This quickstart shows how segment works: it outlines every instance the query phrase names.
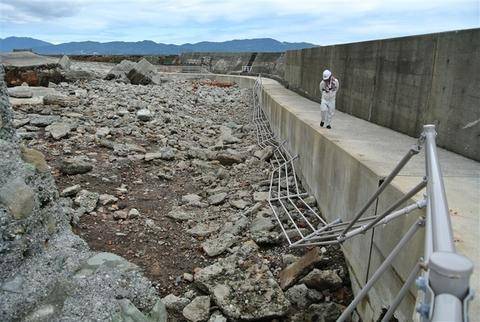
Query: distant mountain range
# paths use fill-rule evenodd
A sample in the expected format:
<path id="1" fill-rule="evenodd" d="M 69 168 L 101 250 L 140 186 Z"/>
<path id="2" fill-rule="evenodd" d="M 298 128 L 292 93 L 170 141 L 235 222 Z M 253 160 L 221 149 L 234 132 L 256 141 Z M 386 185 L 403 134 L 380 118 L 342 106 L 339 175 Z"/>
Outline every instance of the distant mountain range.
<path id="1" fill-rule="evenodd" d="M 93 55 L 163 55 L 178 54 L 188 52 L 282 52 L 288 50 L 292 50 L 315 47 L 316 45 L 304 42 L 282 42 L 269 38 L 234 40 L 222 42 L 200 42 L 192 44 L 188 43 L 180 45 L 157 43 L 148 40 L 136 42 L 107 42 L 103 43 L 90 41 L 53 44 L 33 38 L 23 37 L 9 37 L 4 39 L 0 39 L 0 52 L 8 52 L 14 49 L 33 49 L 34 52 L 41 54 Z"/>

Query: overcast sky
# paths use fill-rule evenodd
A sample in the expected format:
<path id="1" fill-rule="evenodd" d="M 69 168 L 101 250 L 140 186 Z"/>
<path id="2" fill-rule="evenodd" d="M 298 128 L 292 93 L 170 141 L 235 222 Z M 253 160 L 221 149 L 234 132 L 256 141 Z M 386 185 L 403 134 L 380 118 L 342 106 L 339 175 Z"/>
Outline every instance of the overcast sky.
<path id="1" fill-rule="evenodd" d="M 188 42 L 211 41 L 222 41 L 236 39 L 268 37 L 290 42 L 305 41 L 322 45 L 400 36 L 480 27 L 480 0 L 361 0 L 355 1 L 331 0 L 138 0 L 0 0 L 0 37 L 17 36 L 27 36 L 55 43 L 74 41 L 128 41 L 151 40 L 158 42 L 179 44 Z"/>

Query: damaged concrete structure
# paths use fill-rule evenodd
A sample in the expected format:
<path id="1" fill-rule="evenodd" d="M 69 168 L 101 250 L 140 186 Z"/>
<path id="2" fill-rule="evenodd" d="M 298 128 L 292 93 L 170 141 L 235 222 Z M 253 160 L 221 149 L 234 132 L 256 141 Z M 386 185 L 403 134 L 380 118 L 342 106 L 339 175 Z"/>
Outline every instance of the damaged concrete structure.
<path id="1" fill-rule="evenodd" d="M 8 87 L 13 86 L 19 86 L 25 83 L 31 86 L 47 86 L 51 83 L 57 84 L 63 81 L 87 80 L 93 77 L 89 72 L 81 70 L 71 69 L 71 60 L 66 56 L 59 58 L 38 55 L 34 53 L 26 51 L 6 53 L 0 53 L 0 64 L 4 65 L 5 75 L 5 82 Z"/>
<path id="2" fill-rule="evenodd" d="M 4 65 L 5 71 L 5 81 L 7 86 L 18 86 L 24 83 L 26 83 L 31 86 L 48 86 L 48 82 L 57 83 L 65 80 L 65 78 L 62 74 L 62 67 L 58 59 L 44 56 L 37 55 L 31 52 L 14 52 L 12 53 L 4 53 L 0 54 L 0 63 Z"/>

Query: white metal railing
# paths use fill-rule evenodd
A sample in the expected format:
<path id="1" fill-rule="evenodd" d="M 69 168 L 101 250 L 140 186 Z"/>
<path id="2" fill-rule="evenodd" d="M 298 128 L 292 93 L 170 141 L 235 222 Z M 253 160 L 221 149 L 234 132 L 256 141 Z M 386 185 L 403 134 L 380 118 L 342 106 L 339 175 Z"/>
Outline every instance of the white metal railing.
<path id="1" fill-rule="evenodd" d="M 279 224 L 286 239 L 290 246 L 298 245 L 298 242 L 303 240 L 309 234 L 314 231 L 318 225 L 326 225 L 327 223 L 305 199 L 309 195 L 302 188 L 297 177 L 294 163 L 298 156 L 292 156 L 285 147 L 286 140 L 280 143 L 270 130 L 269 121 L 266 117 L 262 109 L 262 97 L 261 93 L 262 87 L 262 79 L 259 75 L 253 87 L 253 102 L 254 112 L 252 121 L 256 128 L 257 140 L 260 147 L 264 148 L 271 147 L 273 154 L 271 161 L 272 165 L 272 169 L 270 180 L 268 201 L 276 219 Z"/>
<path id="2" fill-rule="evenodd" d="M 425 141 L 426 169 L 428 181 L 427 188 L 426 232 L 424 261 L 427 265 L 427 270 L 417 282 L 423 292 L 422 300 L 418 308 L 419 312 L 424 320 L 438 321 L 468 321 L 468 303 L 473 297 L 473 291 L 469 285 L 469 280 L 473 270 L 473 264 L 468 258 L 456 253 L 447 201 L 442 174 L 438 158 L 436 144 L 436 133 L 434 125 L 425 125 L 422 136 Z"/>
<path id="3" fill-rule="evenodd" d="M 370 290 L 417 231 L 422 228 L 426 228 L 424 257 L 418 259 L 401 288 L 383 316 L 381 322 L 388 322 L 415 282 L 419 290 L 419 304 L 416 310 L 421 321 L 468 321 L 468 303 L 473 297 L 473 292 L 468 283 L 473 270 L 473 264 L 468 258 L 456 253 L 445 191 L 435 143 L 436 134 L 434 125 L 426 125 L 417 143 L 413 146 L 409 150 L 359 211 L 353 216 L 353 220 L 344 223 L 340 218 L 328 223 L 303 199 L 306 195 L 297 179 L 294 163 L 299 156 L 292 156 L 285 148 L 286 141 L 279 143 L 270 128 L 269 121 L 263 112 L 262 97 L 262 79 L 259 75 L 253 87 L 253 122 L 256 128 L 258 144 L 263 148 L 269 146 L 274 150 L 268 202 L 290 247 L 340 244 L 379 225 L 384 225 L 417 209 L 426 208 L 426 214 L 419 217 L 401 239 L 344 311 L 337 321 L 348 321 L 359 302 L 366 297 Z M 418 154 L 425 147 L 425 177 L 401 198 L 380 215 L 363 217 L 367 210 L 404 167 L 412 157 Z M 399 207 L 425 188 L 426 192 L 423 199 L 399 209 Z"/>

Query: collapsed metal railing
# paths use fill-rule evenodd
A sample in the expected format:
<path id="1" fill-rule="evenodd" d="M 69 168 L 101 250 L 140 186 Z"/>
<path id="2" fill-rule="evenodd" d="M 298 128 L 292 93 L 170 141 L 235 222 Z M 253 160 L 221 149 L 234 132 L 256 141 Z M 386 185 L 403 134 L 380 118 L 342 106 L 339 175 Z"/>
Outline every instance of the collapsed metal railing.
<path id="1" fill-rule="evenodd" d="M 301 190 L 295 171 L 294 163 L 298 156 L 292 156 L 284 147 L 285 141 L 279 144 L 277 139 L 271 130 L 269 122 L 263 111 L 262 96 L 262 80 L 260 75 L 253 86 L 253 123 L 256 128 L 257 140 L 260 147 L 273 149 L 272 168 L 268 201 L 283 233 L 291 247 L 340 244 L 379 225 L 384 225 L 417 209 L 426 208 L 426 214 L 420 216 L 404 235 L 349 305 L 344 311 L 337 321 L 348 321 L 355 309 L 405 246 L 421 228 L 425 228 L 425 244 L 424 255 L 411 270 L 405 282 L 383 316 L 381 322 L 389 321 L 415 281 L 419 290 L 418 312 L 420 321 L 468 321 L 468 303 L 473 297 L 473 292 L 468 283 L 473 270 L 473 264 L 468 258 L 456 253 L 441 169 L 439 164 L 435 139 L 436 133 L 434 125 L 425 125 L 424 130 L 417 142 L 406 154 L 359 211 L 347 222 L 343 222 L 340 218 L 328 223 L 303 199 L 307 194 Z M 404 167 L 410 159 L 421 151 L 425 146 L 425 158 L 426 176 L 408 192 L 380 215 L 363 217 L 367 210 Z M 423 199 L 399 209 L 398 208 L 425 188 L 426 192 Z"/>
<path id="2" fill-rule="evenodd" d="M 257 142 L 260 147 L 273 150 L 271 159 L 272 169 L 270 180 L 268 202 L 279 224 L 286 239 L 291 246 L 300 246 L 305 237 L 315 231 L 318 225 L 327 225 L 326 221 L 320 216 L 308 200 L 304 199 L 309 195 L 302 190 L 296 173 L 294 163 L 298 156 L 292 156 L 284 146 L 286 141 L 279 143 L 270 129 L 269 122 L 262 109 L 261 95 L 262 81 L 260 75 L 256 81 L 253 90 L 253 123 L 256 128 Z"/>

